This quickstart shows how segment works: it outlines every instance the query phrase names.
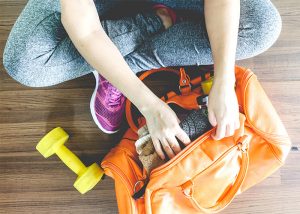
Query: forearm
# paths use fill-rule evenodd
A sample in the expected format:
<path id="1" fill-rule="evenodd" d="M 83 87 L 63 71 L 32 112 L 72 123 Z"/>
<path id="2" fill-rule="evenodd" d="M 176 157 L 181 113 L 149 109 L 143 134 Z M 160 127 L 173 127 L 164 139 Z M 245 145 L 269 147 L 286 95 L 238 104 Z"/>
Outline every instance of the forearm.
<path id="1" fill-rule="evenodd" d="M 61 0 L 61 21 L 71 40 L 77 49 L 87 62 L 113 85 L 121 91 L 134 105 L 138 107 L 141 112 L 145 109 L 149 108 L 151 103 L 158 99 L 152 91 L 134 74 L 125 61 L 123 57 L 117 48 L 106 34 L 101 25 L 99 17 L 93 0 Z"/>
<path id="2" fill-rule="evenodd" d="M 117 88 L 136 106 L 142 111 L 154 102 L 157 98 L 155 94 L 138 78 L 130 68 L 117 48 L 106 34 L 102 31 L 95 31 L 85 38 L 78 41 L 75 40 L 74 43 L 76 47 L 81 54 L 91 66 L 97 70 L 103 76 L 113 85 Z"/>
<path id="3" fill-rule="evenodd" d="M 234 82 L 235 80 L 234 70 L 237 41 L 239 23 L 240 13 L 240 0 L 205 0 L 204 6 L 205 20 L 213 57 L 215 72 L 215 80 L 222 80 Z"/>

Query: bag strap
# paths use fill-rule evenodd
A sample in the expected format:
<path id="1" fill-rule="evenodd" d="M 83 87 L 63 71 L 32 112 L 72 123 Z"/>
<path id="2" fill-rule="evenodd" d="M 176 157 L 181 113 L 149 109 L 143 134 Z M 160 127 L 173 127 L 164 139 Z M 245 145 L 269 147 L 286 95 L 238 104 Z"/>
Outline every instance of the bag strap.
<path id="1" fill-rule="evenodd" d="M 176 104 L 181 107 L 188 110 L 199 109 L 199 106 L 204 105 L 203 103 L 204 97 L 202 93 L 200 88 L 203 78 L 200 76 L 190 80 L 190 78 L 185 72 L 184 68 L 180 68 L 180 71 L 170 68 L 161 68 L 157 69 L 154 69 L 146 71 L 139 76 L 139 79 L 142 80 L 155 73 L 164 71 L 165 72 L 169 72 L 174 73 L 180 77 L 179 84 L 179 90 L 181 94 L 179 95 L 172 91 L 169 92 L 165 95 L 160 98 L 160 99 L 169 104 L 172 103 Z M 125 110 L 126 118 L 130 128 L 131 128 L 136 134 L 138 130 L 137 126 L 133 120 L 132 113 L 132 104 L 130 100 L 126 98 Z M 144 125 L 146 122 L 143 117 L 138 119 L 140 126 Z M 197 87 L 199 85 L 199 90 L 191 90 Z"/>

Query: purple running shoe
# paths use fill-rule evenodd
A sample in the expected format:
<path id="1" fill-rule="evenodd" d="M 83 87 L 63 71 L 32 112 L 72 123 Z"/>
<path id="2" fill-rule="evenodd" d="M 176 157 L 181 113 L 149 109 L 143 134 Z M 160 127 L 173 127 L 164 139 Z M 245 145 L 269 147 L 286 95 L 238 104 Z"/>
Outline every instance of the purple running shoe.
<path id="1" fill-rule="evenodd" d="M 125 108 L 125 103 L 126 97 L 116 88 L 111 84 L 101 75 L 95 70 L 93 73 L 95 77 L 96 81 L 96 86 L 91 99 L 90 104 L 91 113 L 94 120 L 98 127 L 104 132 L 108 134 L 116 133 L 119 129 L 120 125 L 122 121 L 123 115 Z"/>

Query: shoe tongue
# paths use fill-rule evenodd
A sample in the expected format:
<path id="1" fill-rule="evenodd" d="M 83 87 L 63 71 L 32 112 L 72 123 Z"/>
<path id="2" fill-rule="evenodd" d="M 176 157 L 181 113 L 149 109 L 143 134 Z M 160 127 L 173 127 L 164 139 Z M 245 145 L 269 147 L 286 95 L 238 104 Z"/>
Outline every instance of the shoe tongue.
<path id="1" fill-rule="evenodd" d="M 109 88 L 110 84 L 105 78 L 103 81 L 102 79 L 100 83 L 105 90 L 111 90 Z"/>
<path id="2" fill-rule="evenodd" d="M 121 95 L 121 92 L 116 88 L 110 84 L 108 86 L 108 90 L 112 92 L 112 94 L 117 96 Z"/>
<path id="3" fill-rule="evenodd" d="M 111 96 L 106 100 L 108 101 L 110 105 L 120 105 L 122 100 L 121 97 L 122 99 L 122 94 L 118 89 L 113 86 L 114 85 L 109 84 L 107 90 L 110 92 L 108 96 Z"/>

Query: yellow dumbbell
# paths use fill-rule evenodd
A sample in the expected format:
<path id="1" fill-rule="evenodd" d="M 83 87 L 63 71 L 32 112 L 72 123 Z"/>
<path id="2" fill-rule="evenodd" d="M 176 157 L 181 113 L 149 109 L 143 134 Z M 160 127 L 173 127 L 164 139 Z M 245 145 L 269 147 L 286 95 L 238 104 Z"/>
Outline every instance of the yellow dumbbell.
<path id="1" fill-rule="evenodd" d="M 78 175 L 78 176 L 73 186 L 82 194 L 83 194 L 92 189 L 101 179 L 104 173 L 102 169 L 95 163 L 88 167 L 85 166 L 76 155 L 69 150 L 64 144 L 68 140 L 69 136 L 61 127 L 57 127 L 44 136 L 37 145 L 36 149 L 46 158 L 54 154 L 55 154 L 75 173 Z"/>

